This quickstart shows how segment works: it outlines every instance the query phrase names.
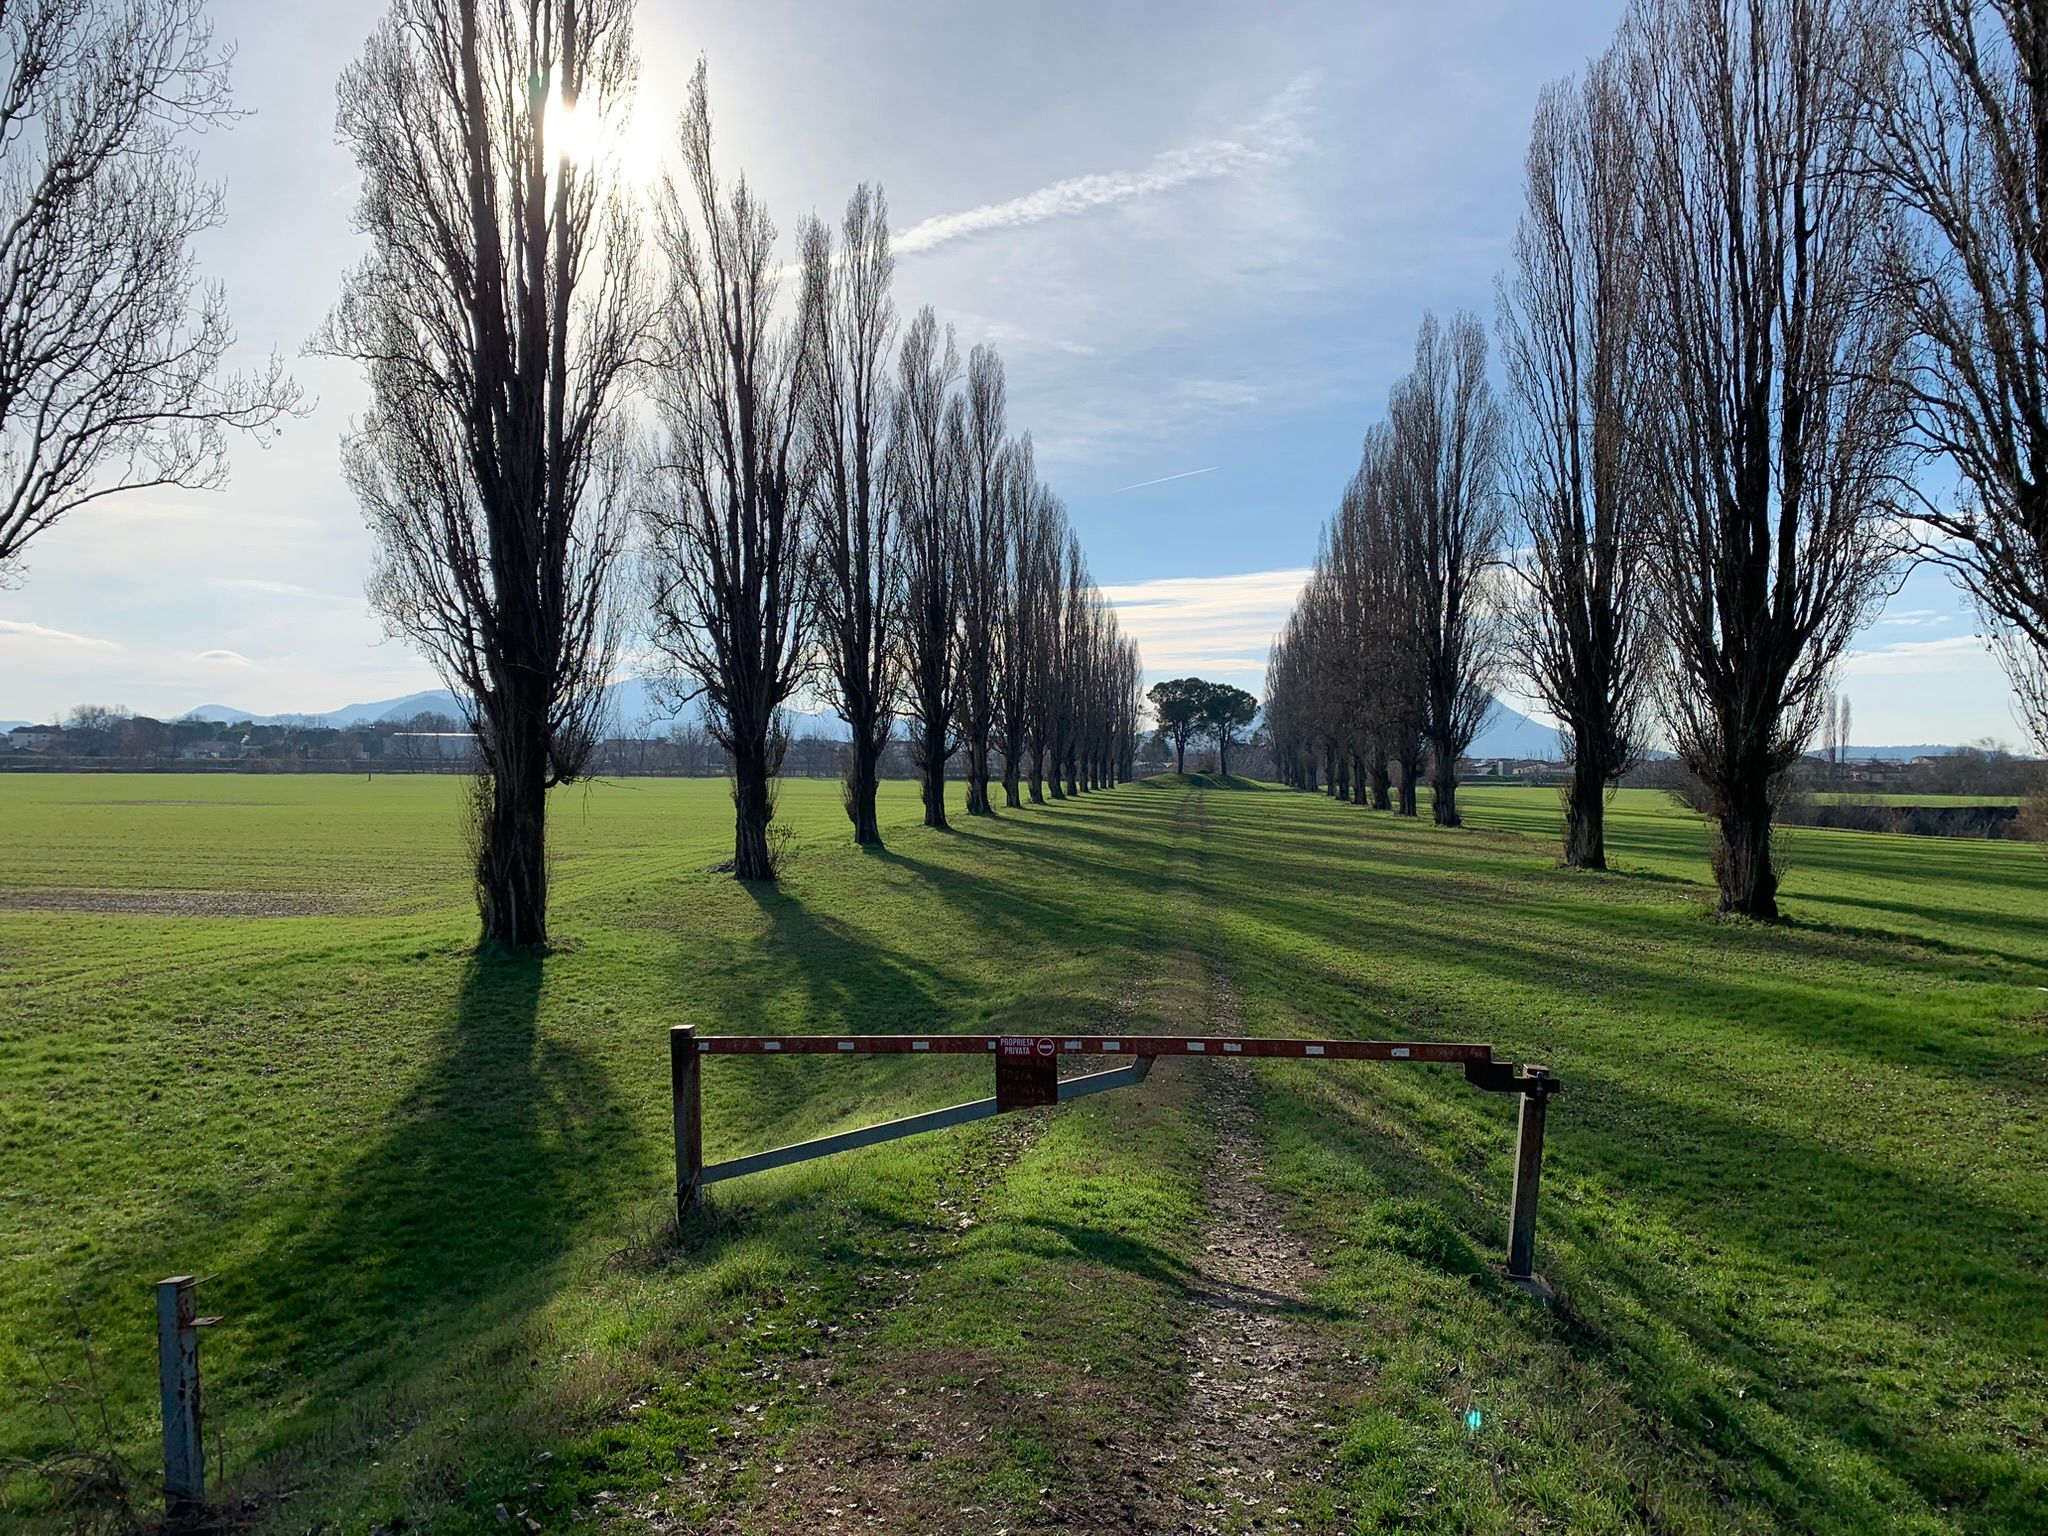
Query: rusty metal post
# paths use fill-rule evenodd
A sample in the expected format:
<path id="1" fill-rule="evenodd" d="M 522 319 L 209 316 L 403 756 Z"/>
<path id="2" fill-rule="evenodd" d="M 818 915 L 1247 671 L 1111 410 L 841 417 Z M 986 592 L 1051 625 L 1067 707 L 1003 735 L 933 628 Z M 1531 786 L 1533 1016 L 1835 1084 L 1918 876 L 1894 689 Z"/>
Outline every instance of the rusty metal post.
<path id="1" fill-rule="evenodd" d="M 204 1503 L 205 1468 L 201 1424 L 198 1336 L 194 1276 L 177 1276 L 161 1280 L 156 1288 L 157 1326 L 163 1434 L 164 1485 L 167 1514 L 174 1520 L 188 1515 Z"/>
<path id="2" fill-rule="evenodd" d="M 673 1026 L 670 1033 L 674 1137 L 676 1160 L 676 1199 L 679 1218 L 685 1215 L 699 1199 L 702 1169 L 701 1124 L 701 1064 L 692 1026 Z"/>
<path id="3" fill-rule="evenodd" d="M 1522 1088 L 1512 1195 L 1507 1276 L 1513 1282 L 1535 1282 L 1533 1262 L 1535 1228 L 1542 1163 L 1546 1112 L 1551 1083 L 1546 1067 L 1530 1066 L 1525 1070 L 1525 1084 Z"/>

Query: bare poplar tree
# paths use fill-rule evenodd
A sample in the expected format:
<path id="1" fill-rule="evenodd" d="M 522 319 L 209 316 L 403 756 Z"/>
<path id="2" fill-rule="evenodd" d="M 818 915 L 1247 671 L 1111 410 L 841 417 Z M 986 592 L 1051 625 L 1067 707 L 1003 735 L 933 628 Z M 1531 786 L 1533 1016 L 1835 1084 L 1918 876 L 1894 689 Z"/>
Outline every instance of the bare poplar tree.
<path id="1" fill-rule="evenodd" d="M 1007 434 L 1007 391 L 1001 359 L 992 347 L 980 343 L 969 354 L 964 400 L 965 432 L 958 574 L 960 622 L 960 688 L 962 736 L 966 754 L 967 810 L 970 815 L 990 816 L 991 741 L 995 732 L 1000 674 L 1004 661 L 1004 612 L 1008 546 L 1005 523 L 1007 483 L 1016 470 Z"/>
<path id="2" fill-rule="evenodd" d="M 961 533 L 959 513 L 966 445 L 966 417 L 953 387 L 960 369 L 950 326 L 942 333 L 929 306 L 916 315 L 900 348 L 889 452 L 890 489 L 902 529 L 902 595 L 898 611 L 908 684 L 907 709 L 913 721 L 912 756 L 920 778 L 925 826 L 942 829 L 948 826 L 944 794 L 946 767 L 957 747 Z"/>
<path id="3" fill-rule="evenodd" d="M 355 220 L 372 247 L 313 346 L 363 364 L 373 405 L 344 446 L 345 471 L 380 547 L 369 595 L 391 629 L 422 650 L 471 709 L 478 750 L 477 883 L 484 941 L 515 948 L 547 940 L 546 792 L 584 774 L 600 734 L 604 687 L 617 651 L 618 623 L 609 580 L 624 538 L 618 384 L 645 332 L 633 221 L 609 156 L 573 161 L 548 134 L 553 112 L 616 126 L 629 111 L 636 73 L 629 0 L 396 0 L 338 86 L 338 127 L 364 176 Z"/>
<path id="4" fill-rule="evenodd" d="M 816 633 L 825 664 L 821 688 L 851 732 L 845 801 L 857 844 L 881 846 L 876 809 L 879 762 L 892 734 L 902 690 L 901 658 L 895 643 L 896 604 L 901 594 L 900 529 L 884 482 L 891 395 L 888 372 L 896 328 L 886 204 L 880 189 L 862 185 L 847 204 L 838 254 L 827 227 L 813 219 L 802 228 L 805 445 L 814 465 L 812 559 Z"/>
<path id="5" fill-rule="evenodd" d="M 1456 805 L 1457 762 L 1486 721 L 1501 660 L 1499 605 L 1486 588 L 1488 572 L 1503 554 L 1505 520 L 1498 482 L 1502 425 L 1486 380 L 1486 338 L 1476 317 L 1460 313 L 1446 330 L 1427 314 L 1418 337 L 1415 369 L 1396 388 L 1390 402 L 1393 495 L 1416 628 L 1425 737 L 1431 753 L 1434 822 L 1445 827 L 1461 824 Z"/>
<path id="6" fill-rule="evenodd" d="M 1333 627 L 1357 653 L 1363 676 L 1349 723 L 1354 733 L 1354 758 L 1362 758 L 1362 788 L 1352 775 L 1355 799 L 1411 818 L 1419 813 L 1418 791 L 1427 720 L 1422 636 L 1426 622 L 1419 562 L 1409 556 L 1409 534 L 1395 480 L 1399 467 L 1393 426 L 1383 421 L 1368 429 L 1362 444 L 1360 464 L 1339 511 L 1342 539 L 1332 543 L 1339 560 L 1341 607 Z"/>
<path id="7" fill-rule="evenodd" d="M 1064 626 L 1063 563 L 1069 527 L 1063 505 L 1048 489 L 1035 499 L 1033 525 L 1015 544 L 1015 573 L 1021 624 L 1011 672 L 1024 699 L 1029 760 L 1028 791 L 1031 804 L 1045 803 L 1048 777 L 1054 799 L 1061 795 L 1054 758 L 1054 740 L 1060 678 L 1058 657 Z"/>
<path id="8" fill-rule="evenodd" d="M 1902 219 L 1894 273 L 1922 343 L 1908 373 L 1919 444 L 1958 473 L 1964 494 L 1954 498 L 1924 497 L 1918 509 L 1928 531 L 1922 552 L 1952 571 L 1972 597 L 2010 678 L 2035 744 L 2048 751 L 2048 296 L 2048 7 L 2019 0 L 1896 0 L 1890 17 L 1898 47 L 1890 71 L 1864 75 L 1875 131 L 1868 152 Z"/>
<path id="9" fill-rule="evenodd" d="M 121 492 L 163 487 L 213 488 L 225 481 L 227 431 L 263 432 L 300 399 L 278 360 L 251 377 L 224 375 L 222 361 L 235 339 L 221 292 L 197 280 L 191 245 L 225 217 L 222 190 L 199 182 L 186 136 L 233 121 L 228 49 L 216 47 L 203 0 L 14 0 L 0 8 L 0 410 L 0 587 L 9 584 L 30 541 L 81 505 Z"/>
<path id="10" fill-rule="evenodd" d="M 1032 803 L 1064 798 L 1057 767 L 1057 743 L 1062 677 L 1060 658 L 1066 623 L 1064 564 L 1069 529 L 1063 505 L 1059 507 L 1038 553 L 1040 562 L 1035 575 L 1038 612 L 1038 656 L 1033 668 L 1032 743 L 1029 786 Z"/>
<path id="11" fill-rule="evenodd" d="M 1638 0 L 1625 33 L 1637 112 L 1645 126 L 1646 255 L 1653 348 L 1648 368 L 1664 389 L 1646 423 L 1655 433 L 1658 512 L 1652 566 L 1674 675 L 1662 696 L 1676 749 L 1705 786 L 1718 835 L 1715 862 L 1722 909 L 1764 919 L 1778 915 L 1771 837 L 1776 787 L 1816 729 L 1829 675 L 1850 638 L 1888 593 L 1895 565 L 1890 520 L 1906 423 L 1900 375 L 1907 330 L 1882 271 L 1893 224 L 1868 166 L 1874 141 L 1861 108 L 1876 53 L 1866 9 L 1854 0 Z"/>
<path id="12" fill-rule="evenodd" d="M 1005 480 L 1002 666 L 998 680 L 997 737 L 1003 760 L 1003 784 L 1006 806 L 1015 809 L 1023 804 L 1021 790 L 1025 756 L 1029 742 L 1034 675 L 1042 660 L 1040 600 L 1036 574 L 1043 568 L 1043 551 L 1060 519 L 1059 504 L 1037 475 L 1031 436 L 1027 433 L 1013 446 L 1011 471 Z"/>
<path id="13" fill-rule="evenodd" d="M 1634 424 L 1644 399 L 1641 158 L 1631 103 L 1613 57 L 1593 63 L 1583 81 L 1553 84 L 1539 101 L 1527 163 L 1526 204 L 1514 242 L 1514 271 L 1501 292 L 1503 354 L 1513 400 L 1509 482 L 1526 540 L 1511 631 L 1515 658 L 1563 729 L 1572 775 L 1565 797 L 1564 863 L 1575 868 L 1605 869 L 1604 820 L 1607 788 L 1637 762 L 1644 740 L 1648 613 L 1642 582 L 1651 506 Z"/>
<path id="14" fill-rule="evenodd" d="M 774 225 L 744 179 L 722 188 L 715 172 L 706 70 L 699 62 L 679 128 L 684 182 L 666 176 L 657 199 L 658 236 L 669 271 L 649 389 L 662 426 L 640 490 L 641 517 L 649 540 L 655 643 L 667 656 L 681 690 L 698 692 L 707 705 L 707 726 L 731 758 L 735 812 L 734 876 L 741 880 L 773 880 L 776 872 L 769 830 L 774 812 L 773 783 L 787 745 L 779 711 L 806 677 L 806 490 L 799 395 L 806 372 L 801 328 L 778 321 Z"/>
<path id="15" fill-rule="evenodd" d="M 1078 758 L 1086 649 L 1092 615 L 1090 599 L 1092 588 L 1084 552 L 1077 535 L 1067 530 L 1062 566 L 1061 624 L 1051 673 L 1055 680 L 1051 710 L 1053 753 L 1052 791 L 1055 798 L 1074 797 L 1081 793 Z"/>

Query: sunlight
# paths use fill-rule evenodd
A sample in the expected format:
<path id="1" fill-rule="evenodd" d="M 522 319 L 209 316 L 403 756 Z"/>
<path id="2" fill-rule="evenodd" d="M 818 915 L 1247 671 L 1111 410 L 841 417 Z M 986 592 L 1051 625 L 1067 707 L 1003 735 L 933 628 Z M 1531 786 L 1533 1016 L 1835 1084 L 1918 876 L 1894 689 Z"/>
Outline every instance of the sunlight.
<path id="1" fill-rule="evenodd" d="M 661 164 L 660 112 L 649 111 L 647 102 L 635 102 L 622 117 L 617 110 L 607 113 L 599 102 L 588 98 L 569 104 L 557 85 L 550 90 L 545 107 L 544 132 L 550 160 L 564 160 L 580 170 L 593 170 L 602 162 L 632 188 L 644 188 L 658 176 Z"/>
<path id="2" fill-rule="evenodd" d="M 550 159 L 564 159 L 578 168 L 589 165 L 600 150 L 601 127 L 600 114 L 593 104 L 570 104 L 564 101 L 558 84 L 550 90 L 544 110 L 544 131 Z"/>

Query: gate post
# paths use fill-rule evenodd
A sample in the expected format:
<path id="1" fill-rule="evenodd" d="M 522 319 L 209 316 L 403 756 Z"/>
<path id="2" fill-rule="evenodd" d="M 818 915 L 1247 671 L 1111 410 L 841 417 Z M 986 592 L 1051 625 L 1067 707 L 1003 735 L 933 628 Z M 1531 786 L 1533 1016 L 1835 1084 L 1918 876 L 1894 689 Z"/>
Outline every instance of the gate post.
<path id="1" fill-rule="evenodd" d="M 156 1300 L 166 1512 L 174 1522 L 199 1509 L 204 1500 L 205 1466 L 202 1436 L 195 1278 L 188 1275 L 164 1279 L 156 1286 Z"/>
<path id="2" fill-rule="evenodd" d="M 699 1198 L 702 1167 L 701 1132 L 701 1066 L 692 1025 L 672 1026 L 670 1033 L 673 1115 L 676 1162 L 676 1191 L 678 1218 L 684 1217 Z"/>
<path id="3" fill-rule="evenodd" d="M 1511 1208 L 1507 1278 L 1512 1281 L 1540 1285 L 1533 1268 L 1535 1224 L 1542 1163 L 1547 1102 L 1552 1086 L 1546 1067 L 1527 1066 L 1521 1096 Z"/>

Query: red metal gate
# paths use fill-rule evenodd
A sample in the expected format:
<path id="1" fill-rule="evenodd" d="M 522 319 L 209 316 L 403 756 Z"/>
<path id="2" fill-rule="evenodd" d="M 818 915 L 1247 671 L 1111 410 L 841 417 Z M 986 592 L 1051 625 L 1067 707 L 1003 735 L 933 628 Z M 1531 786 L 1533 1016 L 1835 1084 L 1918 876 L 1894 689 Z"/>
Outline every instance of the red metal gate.
<path id="1" fill-rule="evenodd" d="M 1562 1087 L 1544 1066 L 1496 1060 L 1490 1044 L 1456 1042 L 1400 1042 L 1196 1036 L 978 1035 L 696 1036 L 691 1026 L 675 1026 L 670 1032 L 678 1211 L 686 1211 L 709 1184 L 1021 1109 L 1051 1105 L 1142 1082 L 1156 1059 L 1354 1061 L 1457 1065 L 1476 1088 L 1521 1096 L 1506 1277 L 1521 1286 L 1548 1293 L 1533 1269 L 1535 1220 L 1548 1098 Z M 701 1059 L 708 1055 L 986 1055 L 995 1060 L 995 1096 L 707 1165 L 701 1155 Z M 1121 1060 L 1124 1065 L 1066 1078 L 1058 1077 L 1061 1060 L 1091 1057 Z"/>

